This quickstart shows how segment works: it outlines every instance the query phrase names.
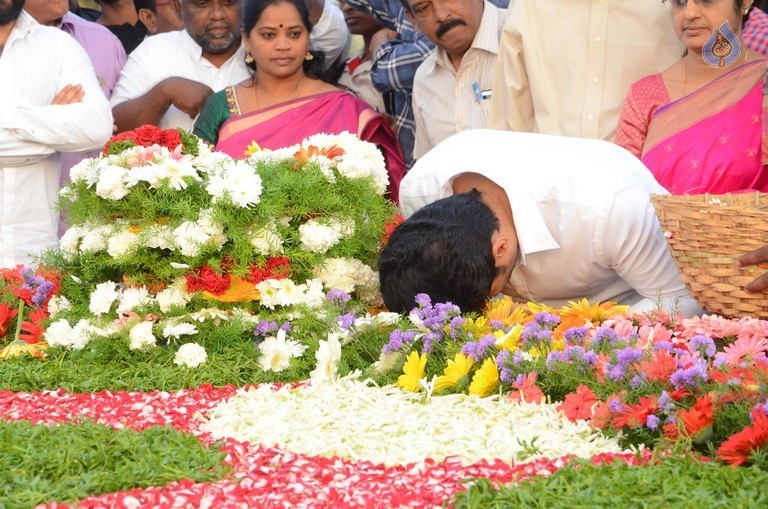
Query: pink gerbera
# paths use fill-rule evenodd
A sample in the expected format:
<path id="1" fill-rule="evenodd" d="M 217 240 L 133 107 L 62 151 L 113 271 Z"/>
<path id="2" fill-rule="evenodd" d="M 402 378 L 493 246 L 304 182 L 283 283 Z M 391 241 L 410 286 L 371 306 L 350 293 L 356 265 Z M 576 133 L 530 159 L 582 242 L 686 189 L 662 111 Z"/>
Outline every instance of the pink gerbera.
<path id="1" fill-rule="evenodd" d="M 738 366 L 744 363 L 751 364 L 755 361 L 766 357 L 765 353 L 768 349 L 768 339 L 755 335 L 749 336 L 742 336 L 732 343 L 724 348 L 724 351 L 716 354 L 716 359 L 724 359 L 727 364 L 731 366 Z"/>

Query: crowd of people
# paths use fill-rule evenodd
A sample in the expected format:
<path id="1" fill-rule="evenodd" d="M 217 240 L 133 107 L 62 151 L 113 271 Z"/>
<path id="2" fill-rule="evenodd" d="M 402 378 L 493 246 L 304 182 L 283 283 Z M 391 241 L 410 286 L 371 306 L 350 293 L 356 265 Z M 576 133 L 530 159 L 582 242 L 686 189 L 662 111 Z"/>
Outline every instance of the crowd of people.
<path id="1" fill-rule="evenodd" d="M 0 115 L 0 266 L 29 262 L 37 252 L 56 245 L 60 219 L 55 206 L 58 188 L 76 162 L 97 152 L 110 135 L 148 124 L 192 131 L 219 150 L 240 158 L 253 143 L 267 149 L 293 144 L 314 133 L 352 132 L 382 149 L 390 178 L 389 194 L 408 218 L 393 236 L 380 262 L 383 295 L 390 309 L 406 309 L 421 292 L 474 309 L 500 291 L 533 301 L 558 302 L 578 297 L 626 302 L 641 310 L 660 293 L 663 299 L 688 299 L 647 196 L 653 193 L 685 194 L 768 191 L 768 127 L 764 126 L 768 69 L 768 16 L 754 0 L 603 0 L 599 2 L 515 0 L 0 0 L 0 89 L 5 92 Z M 740 257 L 742 265 L 766 262 L 768 249 Z M 766 290 L 768 276 L 749 285 L 750 292 Z M 684 305 L 687 314 L 700 312 L 692 301 Z"/>

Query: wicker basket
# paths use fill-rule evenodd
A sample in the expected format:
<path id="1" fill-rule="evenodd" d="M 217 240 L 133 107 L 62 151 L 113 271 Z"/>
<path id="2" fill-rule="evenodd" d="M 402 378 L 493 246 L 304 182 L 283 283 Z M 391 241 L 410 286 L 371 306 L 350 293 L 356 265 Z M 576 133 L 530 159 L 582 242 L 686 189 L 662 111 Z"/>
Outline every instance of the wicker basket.
<path id="1" fill-rule="evenodd" d="M 764 267 L 736 267 L 735 260 L 741 255 L 768 244 L 768 194 L 750 193 L 734 195 L 690 195 L 676 196 L 654 195 L 652 201 L 668 240 L 668 244 L 686 286 L 701 307 L 709 312 L 732 318 L 748 316 L 768 319 L 768 294 L 749 294 L 744 289 L 745 285 L 753 279 L 768 270 Z"/>

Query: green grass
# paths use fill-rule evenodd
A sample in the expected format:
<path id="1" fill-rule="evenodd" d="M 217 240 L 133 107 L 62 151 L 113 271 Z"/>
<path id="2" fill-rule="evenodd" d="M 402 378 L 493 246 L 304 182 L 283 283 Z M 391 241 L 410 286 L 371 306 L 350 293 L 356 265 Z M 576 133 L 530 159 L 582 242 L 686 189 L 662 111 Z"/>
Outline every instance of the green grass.
<path id="1" fill-rule="evenodd" d="M 687 508 L 695 509 L 714 508 L 768 508 L 768 492 L 764 489 L 768 482 L 768 472 L 755 468 L 740 468 L 724 467 L 716 463 L 701 463 L 688 458 L 669 458 L 658 464 L 645 467 L 630 467 L 620 463 L 597 467 L 586 464 L 569 465 L 552 475 L 521 483 L 517 486 L 505 486 L 498 490 L 487 480 L 476 481 L 466 492 L 458 494 L 452 502 L 457 509 L 484 508 L 547 508 L 566 507 L 570 509 L 593 508 Z"/>
<path id="2" fill-rule="evenodd" d="M 49 426 L 32 424 L 25 421 L 0 421 L 0 508 L 28 508 L 48 501 L 71 502 L 90 495 L 127 490 L 136 487 L 162 486 L 170 482 L 187 478 L 197 481 L 219 480 L 229 472 L 222 462 L 225 455 L 216 448 L 205 446 L 195 437 L 170 428 L 154 427 L 143 432 L 120 430 L 90 422 Z"/>

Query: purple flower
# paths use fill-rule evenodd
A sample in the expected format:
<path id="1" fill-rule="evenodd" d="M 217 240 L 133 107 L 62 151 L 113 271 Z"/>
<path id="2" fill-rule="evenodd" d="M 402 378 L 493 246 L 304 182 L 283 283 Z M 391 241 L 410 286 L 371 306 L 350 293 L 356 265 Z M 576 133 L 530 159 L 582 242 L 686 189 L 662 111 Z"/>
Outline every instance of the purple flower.
<path id="1" fill-rule="evenodd" d="M 545 361 L 545 364 L 548 369 L 553 370 L 554 368 L 554 363 L 558 361 L 564 361 L 564 355 L 554 349 L 553 351 L 549 352 Z"/>
<path id="2" fill-rule="evenodd" d="M 276 321 L 272 321 L 262 320 L 257 325 L 254 331 L 254 335 L 258 337 L 261 336 L 266 336 L 271 333 L 278 329 L 278 325 Z"/>
<path id="3" fill-rule="evenodd" d="M 442 338 L 442 335 L 434 332 L 429 332 L 422 337 L 423 345 L 421 353 L 429 353 L 431 352 L 435 342 L 439 342 Z"/>
<path id="4" fill-rule="evenodd" d="M 652 414 L 651 414 L 647 416 L 646 421 L 646 425 L 649 429 L 653 430 L 657 430 L 659 426 L 660 420 L 656 415 Z"/>
<path id="5" fill-rule="evenodd" d="M 343 308 L 344 303 L 345 303 L 351 299 L 351 296 L 342 290 L 338 289 L 332 289 L 326 294 L 326 298 L 330 303 L 335 304 L 340 308 Z"/>
<path id="6" fill-rule="evenodd" d="M 666 341 L 662 341 L 655 343 L 653 346 L 653 350 L 654 352 L 658 352 L 663 350 L 669 352 L 673 349 L 673 345 L 670 342 Z"/>
<path id="7" fill-rule="evenodd" d="M 661 395 L 657 398 L 657 405 L 661 412 L 669 415 L 674 413 L 675 407 L 675 402 L 669 396 L 668 391 L 662 391 Z"/>
<path id="8" fill-rule="evenodd" d="M 31 299 L 33 304 L 37 307 L 43 305 L 54 286 L 53 283 L 43 279 L 43 281 L 36 289 Z"/>
<path id="9" fill-rule="evenodd" d="M 519 366 L 525 360 L 523 356 L 523 351 L 519 350 L 516 350 L 513 355 L 513 359 L 512 361 L 514 365 L 518 365 Z"/>
<path id="10" fill-rule="evenodd" d="M 590 343 L 594 349 L 598 349 L 602 347 L 611 345 L 619 339 L 618 335 L 615 330 L 609 327 L 599 327 L 595 332 L 595 334 L 592 338 Z"/>
<path id="11" fill-rule="evenodd" d="M 628 347 L 618 351 L 616 356 L 617 362 L 625 366 L 625 367 L 629 364 L 640 361 L 643 357 L 643 351 Z"/>
<path id="12" fill-rule="evenodd" d="M 612 412 L 617 413 L 623 412 L 624 411 L 624 407 L 619 400 L 614 400 L 609 403 L 609 408 Z"/>
<path id="13" fill-rule="evenodd" d="M 492 320 L 490 323 L 490 327 L 493 329 L 501 329 L 503 328 L 503 324 L 501 321 L 497 320 Z"/>
<path id="14" fill-rule="evenodd" d="M 607 372 L 607 376 L 610 380 L 615 381 L 620 381 L 625 377 L 626 373 L 626 366 L 622 364 L 618 363 L 614 365 L 610 364 L 606 364 Z"/>
<path id="15" fill-rule="evenodd" d="M 279 329 L 285 331 L 285 332 L 289 332 L 291 330 L 292 326 L 290 322 L 285 322 L 281 325 L 280 325 Z"/>
<path id="16" fill-rule="evenodd" d="M 500 375 L 500 381 L 503 383 L 510 383 L 512 380 L 512 372 L 509 368 L 505 367 L 503 368 L 502 368 L 499 377 Z"/>
<path id="17" fill-rule="evenodd" d="M 340 315 L 337 317 L 337 321 L 342 329 L 348 330 L 355 322 L 355 317 L 354 313 L 348 313 L 346 314 Z"/>
<path id="18" fill-rule="evenodd" d="M 582 357 L 582 360 L 587 366 L 592 367 L 596 364 L 598 357 L 597 353 L 593 351 L 585 351 Z"/>
<path id="19" fill-rule="evenodd" d="M 705 335 L 699 335 L 692 338 L 689 343 L 689 349 L 692 351 L 698 351 L 701 356 L 710 358 L 714 357 L 716 350 L 715 344 L 713 340 Z"/>
<path id="20" fill-rule="evenodd" d="M 502 369 L 506 366 L 506 362 L 511 353 L 507 350 L 501 350 L 497 355 L 495 361 L 497 368 Z"/>
<path id="21" fill-rule="evenodd" d="M 449 334 L 451 338 L 455 339 L 457 335 L 460 328 L 464 325 L 465 321 L 463 317 L 459 316 L 456 316 L 451 319 L 449 326 Z"/>
<path id="22" fill-rule="evenodd" d="M 420 293 L 415 296 L 415 300 L 416 304 L 420 307 L 426 307 L 431 305 L 431 299 L 429 295 L 424 293 Z"/>
<path id="23" fill-rule="evenodd" d="M 476 342 L 468 342 L 462 347 L 461 352 L 464 355 L 472 359 L 476 362 L 482 359 L 486 356 L 488 348 L 495 345 L 496 338 L 491 334 L 485 336 Z"/>
<path id="24" fill-rule="evenodd" d="M 384 346 L 382 350 L 385 355 L 388 355 L 401 349 L 406 344 L 412 342 L 415 336 L 415 331 L 410 331 L 404 332 L 399 329 L 394 329 L 390 335 L 389 342 Z"/>
<path id="25" fill-rule="evenodd" d="M 701 383 L 707 382 L 709 379 L 707 371 L 707 366 L 705 362 L 699 360 L 687 369 L 680 369 L 670 376 L 670 382 L 678 389 L 685 387 L 695 388 Z"/>
<path id="26" fill-rule="evenodd" d="M 552 329 L 557 326 L 560 322 L 560 317 L 556 315 L 545 312 L 535 313 L 534 318 L 535 322 L 544 328 Z"/>
<path id="27" fill-rule="evenodd" d="M 712 364 L 714 368 L 718 369 L 722 367 L 727 364 L 727 358 L 723 356 L 724 357 L 719 357 L 714 360 Z"/>
<path id="28" fill-rule="evenodd" d="M 573 327 L 564 332 L 564 339 L 569 342 L 574 343 L 581 344 L 586 337 L 588 332 L 588 327 Z"/>
<path id="29" fill-rule="evenodd" d="M 629 384 L 632 389 L 636 389 L 646 384 L 645 376 L 642 376 L 646 374 L 645 373 L 641 373 L 637 375 L 636 375 L 630 380 Z"/>

